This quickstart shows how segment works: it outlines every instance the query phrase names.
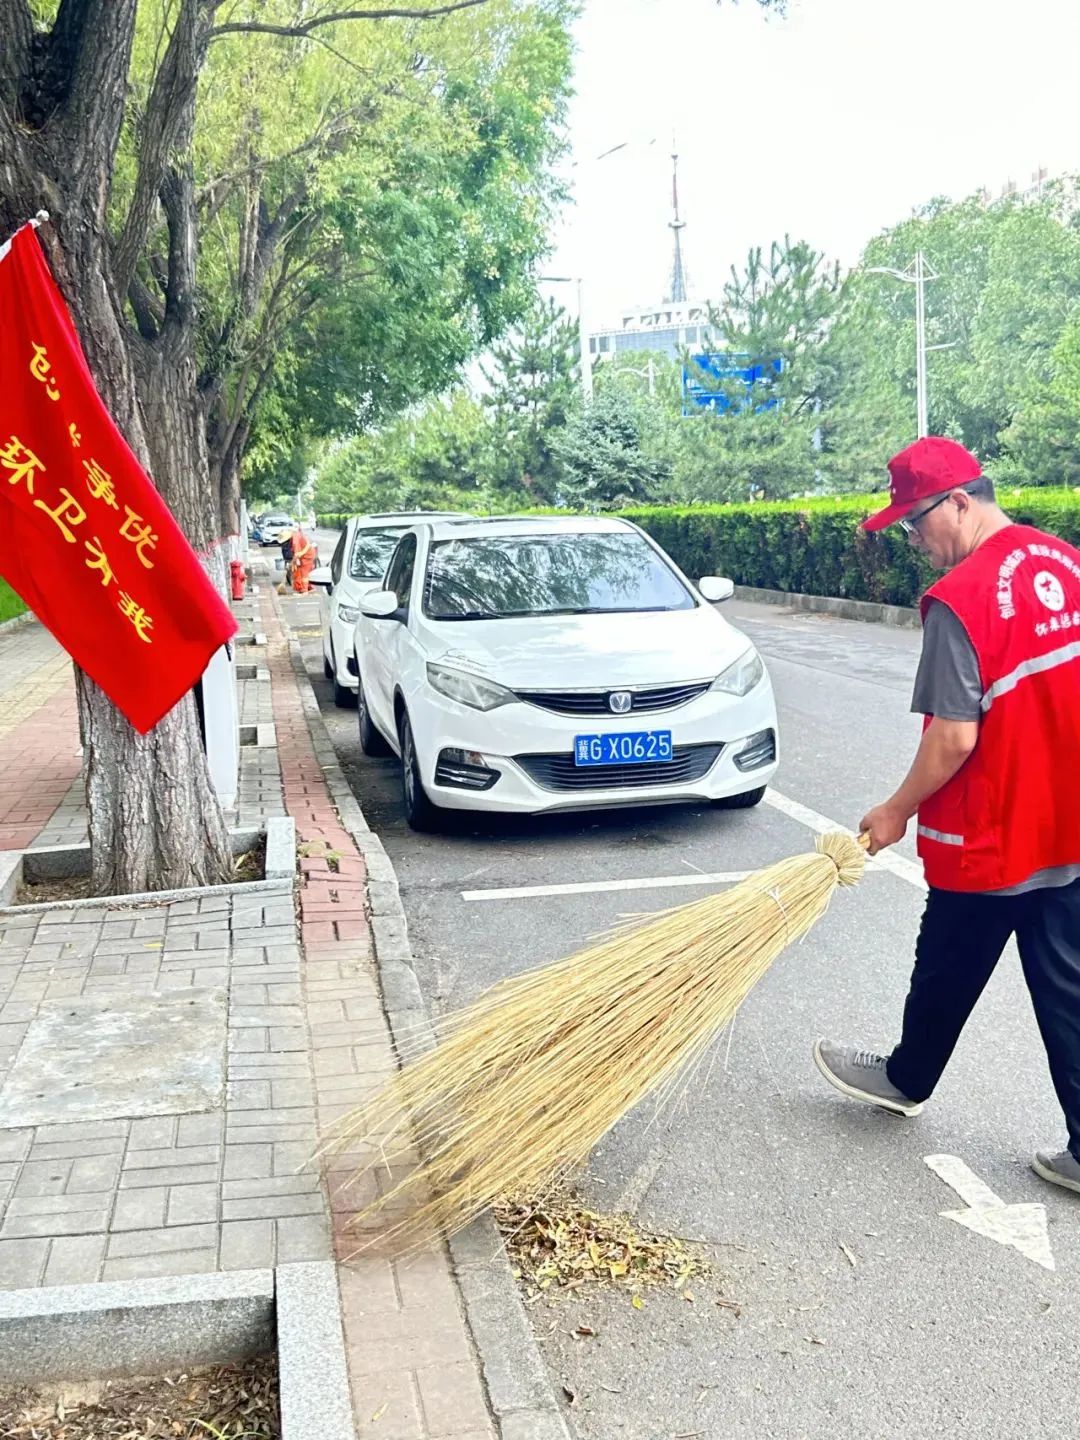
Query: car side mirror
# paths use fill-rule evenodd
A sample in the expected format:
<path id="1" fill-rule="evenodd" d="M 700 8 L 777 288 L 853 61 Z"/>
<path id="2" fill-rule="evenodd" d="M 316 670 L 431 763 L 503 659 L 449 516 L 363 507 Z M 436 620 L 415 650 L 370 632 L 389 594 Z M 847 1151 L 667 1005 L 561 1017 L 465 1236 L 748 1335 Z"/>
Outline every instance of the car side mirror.
<path id="1" fill-rule="evenodd" d="M 698 583 L 699 592 L 708 603 L 719 603 L 730 599 L 734 594 L 735 587 L 733 581 L 729 578 L 714 576 L 705 576 L 700 579 Z"/>
<path id="2" fill-rule="evenodd" d="M 332 574 L 329 566 L 321 566 L 313 569 L 307 580 L 311 586 L 325 589 L 328 594 L 332 594 L 333 587 Z"/>
<path id="3" fill-rule="evenodd" d="M 375 590 L 362 596 L 360 600 L 361 613 L 366 617 L 372 619 L 388 619 L 399 618 L 399 606 L 396 592 L 389 590 Z"/>

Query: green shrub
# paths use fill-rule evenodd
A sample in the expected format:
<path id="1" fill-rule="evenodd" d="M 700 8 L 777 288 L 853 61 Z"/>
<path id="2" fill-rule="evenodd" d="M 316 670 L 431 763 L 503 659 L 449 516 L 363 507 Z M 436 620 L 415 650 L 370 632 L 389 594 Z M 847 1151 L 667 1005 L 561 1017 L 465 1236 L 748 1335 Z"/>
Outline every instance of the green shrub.
<path id="1" fill-rule="evenodd" d="M 662 506 L 638 507 L 620 512 L 654 537 L 692 580 L 711 573 L 728 576 L 738 584 L 787 592 L 844 598 L 913 607 L 934 574 L 897 528 L 873 535 L 859 529 L 861 519 L 884 505 L 886 496 L 864 494 L 797 501 L 686 507 Z M 1080 490 L 1029 489 L 999 491 L 999 500 L 1014 520 L 1051 532 L 1080 548 Z M 316 517 L 320 528 L 342 529 L 349 516 L 330 513 Z"/>
<path id="2" fill-rule="evenodd" d="M 859 529 L 861 518 L 882 506 L 885 497 L 861 495 L 817 500 L 700 507 L 643 507 L 622 512 L 651 534 L 693 580 L 707 574 L 722 574 L 743 585 L 796 593 L 838 597 L 912 607 L 934 574 L 897 528 L 873 535 Z M 1080 491 L 1030 489 L 999 493 L 1000 501 L 1015 520 L 1046 530 L 1080 547 Z"/>

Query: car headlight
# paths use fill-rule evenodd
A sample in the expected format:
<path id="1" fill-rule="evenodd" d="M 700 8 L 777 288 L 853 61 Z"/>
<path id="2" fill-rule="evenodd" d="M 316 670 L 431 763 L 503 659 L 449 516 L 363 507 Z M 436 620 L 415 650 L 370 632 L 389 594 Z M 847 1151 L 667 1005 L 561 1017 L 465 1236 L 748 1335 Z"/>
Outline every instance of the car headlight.
<path id="1" fill-rule="evenodd" d="M 337 608 L 338 619 L 343 623 L 351 625 L 356 623 L 359 617 L 360 612 L 358 607 L 343 604 L 339 604 Z"/>
<path id="2" fill-rule="evenodd" d="M 482 711 L 488 711 L 513 702 L 516 698 L 513 692 L 498 684 L 463 671 L 435 664 L 427 663 L 427 678 L 432 687 L 452 700 Z"/>
<path id="3" fill-rule="evenodd" d="M 752 647 L 716 678 L 711 687 L 712 691 L 718 691 L 741 697 L 749 693 L 762 679 L 765 673 L 763 663 L 756 649 Z"/>

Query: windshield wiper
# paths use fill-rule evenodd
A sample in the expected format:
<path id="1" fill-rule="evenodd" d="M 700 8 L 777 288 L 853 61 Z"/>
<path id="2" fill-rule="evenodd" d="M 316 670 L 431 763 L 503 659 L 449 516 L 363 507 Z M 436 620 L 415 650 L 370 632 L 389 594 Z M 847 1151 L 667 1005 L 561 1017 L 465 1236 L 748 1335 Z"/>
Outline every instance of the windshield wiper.
<path id="1" fill-rule="evenodd" d="M 473 610 L 452 614 L 433 614 L 428 617 L 434 620 L 451 622 L 464 621 L 491 620 L 509 618 L 516 618 L 518 612 L 501 612 Z"/>
<path id="2" fill-rule="evenodd" d="M 598 606 L 586 607 L 570 607 L 519 612 L 532 618 L 541 618 L 549 616 L 634 614 L 639 613 L 665 612 L 675 608 L 666 605 L 660 606 L 637 606 L 615 607 Z"/>

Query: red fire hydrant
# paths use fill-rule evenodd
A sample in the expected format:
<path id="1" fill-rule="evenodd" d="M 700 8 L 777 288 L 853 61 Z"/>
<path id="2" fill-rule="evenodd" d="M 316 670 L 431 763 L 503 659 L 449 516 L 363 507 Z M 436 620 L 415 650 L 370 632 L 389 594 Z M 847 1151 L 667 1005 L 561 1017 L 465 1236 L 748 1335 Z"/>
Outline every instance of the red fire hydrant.
<path id="1" fill-rule="evenodd" d="M 243 563 L 238 560 L 231 560 L 230 565 L 231 589 L 231 599 L 236 600 L 243 600 L 245 592 L 245 572 Z"/>

